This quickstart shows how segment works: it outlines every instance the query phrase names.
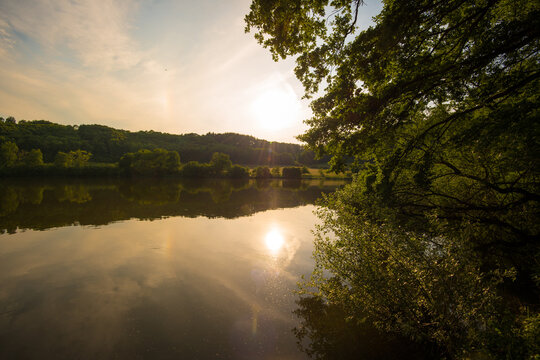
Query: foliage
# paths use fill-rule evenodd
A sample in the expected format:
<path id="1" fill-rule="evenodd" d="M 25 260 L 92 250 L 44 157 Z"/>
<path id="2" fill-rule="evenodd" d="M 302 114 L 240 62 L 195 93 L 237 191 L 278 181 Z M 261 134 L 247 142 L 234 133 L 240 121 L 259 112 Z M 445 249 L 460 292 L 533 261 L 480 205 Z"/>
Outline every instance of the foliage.
<path id="1" fill-rule="evenodd" d="M 210 161 L 210 165 L 212 168 L 214 173 L 218 176 L 222 176 L 226 174 L 230 169 L 232 165 L 229 155 L 217 152 L 212 155 L 212 157 Z"/>
<path id="2" fill-rule="evenodd" d="M 257 188 L 256 182 L 243 179 L 181 179 L 168 177 L 156 178 L 145 177 L 112 179 L 104 177 L 75 179 L 71 177 L 40 178 L 0 179 L 0 234 L 25 229 L 41 230 L 74 224 L 89 225 L 101 225 L 133 218 L 144 219 L 157 219 L 170 216 L 237 218 L 272 209 L 295 207 L 309 203 L 314 203 L 321 193 L 333 191 L 338 185 L 334 184 L 322 185 L 318 182 L 309 183 L 295 189 L 276 186 L 270 186 L 263 190 Z M 62 174 L 81 173 L 92 168 L 94 163 L 82 168 L 70 168 L 62 169 Z M 60 169 L 51 167 L 55 174 Z M 115 169 L 110 164 L 105 169 Z"/>
<path id="3" fill-rule="evenodd" d="M 84 125 L 76 126 L 62 125 L 43 120 L 26 121 L 22 120 L 18 122 L 14 121 L 0 121 L 0 138 L 16 143 L 19 148 L 27 151 L 37 148 L 41 149 L 45 162 L 52 162 L 59 151 L 66 153 L 79 149 L 85 150 L 93 154 L 93 161 L 100 162 L 118 162 L 124 154 L 136 152 L 141 149 L 165 149 L 169 151 L 175 151 L 182 155 L 183 161 L 192 161 L 207 162 L 215 152 L 227 154 L 234 163 L 257 165 L 293 165 L 295 161 L 325 164 L 329 158 L 315 160 L 313 152 L 304 148 L 300 145 L 266 141 L 249 136 L 232 133 L 219 134 L 209 133 L 204 135 L 190 134 L 176 135 L 151 131 L 131 132 L 100 125 Z"/>
<path id="4" fill-rule="evenodd" d="M 0 145 L 0 168 L 7 169 L 15 167 L 38 167 L 43 165 L 43 156 L 41 150 L 37 149 L 33 149 L 29 151 L 19 150 L 18 146 L 12 142 L 8 141 L 4 142 Z"/>
<path id="5" fill-rule="evenodd" d="M 68 154 L 64 152 L 58 152 L 56 156 L 55 155 L 54 164 L 55 166 L 61 168 L 65 168 L 70 166 L 70 158 Z"/>
<path id="6" fill-rule="evenodd" d="M 296 76 L 302 81 L 308 97 L 317 94 L 322 83 L 325 92 L 312 102 L 313 117 L 306 122 L 310 128 L 300 138 L 319 154 L 332 154 L 332 170 L 344 170 L 348 159 L 355 159 L 351 170 L 358 173 L 352 184 L 324 203 L 328 207 L 319 214 L 324 221 L 317 238 L 316 258 L 318 266 L 313 285 L 329 300 L 346 304 L 347 315 L 357 319 L 357 310 L 366 311 L 378 327 L 438 344 L 451 357 L 463 357 L 484 352 L 494 358 L 528 358 L 536 355 L 526 343 L 528 318 L 536 319 L 538 308 L 527 299 L 538 297 L 540 223 L 538 219 L 540 195 L 538 156 L 540 149 L 539 101 L 540 75 L 540 2 L 523 0 L 386 1 L 372 28 L 357 32 L 357 20 L 363 1 L 304 1 L 254 0 L 246 20 L 246 31 L 255 30 L 257 40 L 277 58 L 297 56 Z M 520 309 L 530 305 L 531 316 L 525 318 Z M 512 288 L 526 287 L 526 294 L 516 293 Z M 509 291 L 502 298 L 499 288 Z"/>
<path id="7" fill-rule="evenodd" d="M 284 167 L 282 170 L 282 174 L 283 178 L 301 178 L 302 176 L 302 169 L 299 167 Z"/>
<path id="8" fill-rule="evenodd" d="M 119 167 L 125 172 L 130 173 L 148 175 L 156 175 L 171 174 L 177 172 L 180 168 L 180 155 L 175 151 L 169 151 L 162 149 L 158 149 L 150 150 L 144 149 L 134 153 L 129 153 L 124 155 L 119 162 Z"/>
<path id="9" fill-rule="evenodd" d="M 228 173 L 228 177 L 235 179 L 249 178 L 249 170 L 246 168 L 242 166 L 238 165 L 233 165 L 230 169 Z"/>
<path id="10" fill-rule="evenodd" d="M 80 150 L 70 151 L 69 153 L 59 152 L 56 154 L 54 162 L 55 166 L 61 168 L 68 168 L 72 167 L 79 168 L 86 166 L 88 162 L 92 155 L 92 154 L 86 151 L 78 149 Z"/>
<path id="11" fill-rule="evenodd" d="M 80 150 L 71 151 L 69 152 L 70 162 L 71 166 L 76 167 L 82 167 L 86 165 L 90 158 L 91 158 L 92 154 L 86 151 L 82 150 L 78 149 Z"/>
<path id="12" fill-rule="evenodd" d="M 181 176 L 189 178 L 224 178 L 226 177 L 238 179 L 249 177 L 249 170 L 243 166 L 237 165 L 233 165 L 228 155 L 221 153 L 213 153 L 210 163 L 200 163 L 195 161 L 191 161 L 183 165 L 180 172 Z"/>
<path id="13" fill-rule="evenodd" d="M 18 154 L 19 150 L 16 144 L 8 141 L 9 142 L 3 142 L 0 146 L 0 167 L 9 167 L 14 166 L 18 158 Z"/>
<path id="14" fill-rule="evenodd" d="M 486 264 L 469 245 L 453 238 L 433 235 L 411 230 L 403 225 L 391 210 L 371 205 L 356 184 L 347 187 L 326 199 L 326 206 L 317 212 L 323 223 L 316 232 L 315 257 L 317 265 L 311 283 L 328 302 L 339 304 L 345 308 L 348 316 L 358 319 L 368 316 L 379 329 L 404 335 L 419 342 L 435 344 L 450 357 L 467 354 L 480 349 L 490 352 L 492 356 L 506 356 L 499 347 L 503 339 L 506 344 L 518 344 L 522 341 L 516 335 L 522 324 L 513 318 L 521 312 L 514 299 L 512 307 L 503 302 L 497 288 L 506 280 L 514 279 L 516 271 L 498 266 L 486 270 Z M 521 349 L 515 346 L 504 349 L 519 358 Z"/>
<path id="15" fill-rule="evenodd" d="M 271 178 L 271 173 L 269 168 L 265 166 L 258 166 L 254 171 L 254 177 L 260 179 Z"/>
<path id="16" fill-rule="evenodd" d="M 43 155 L 40 149 L 33 149 L 29 151 L 28 152 L 24 151 L 19 154 L 21 164 L 24 166 L 29 167 L 37 167 L 43 165 Z"/>
<path id="17" fill-rule="evenodd" d="M 210 177 L 212 172 L 212 167 L 208 164 L 202 164 L 198 162 L 194 161 L 190 161 L 182 166 L 181 173 L 182 177 L 201 178 Z"/>
<path id="18" fill-rule="evenodd" d="M 319 297 L 313 296 L 302 296 L 297 300 L 298 308 L 293 312 L 300 320 L 299 324 L 294 330 L 295 335 L 302 350 L 312 359 L 328 360 L 379 359 L 432 359 L 437 358 L 430 351 L 403 337 L 378 331 L 370 322 L 365 320 L 359 322 L 346 320 L 346 312 L 336 303 L 328 304 Z"/>
<path id="19" fill-rule="evenodd" d="M 282 177 L 281 176 L 281 172 L 279 167 L 276 167 L 271 169 L 271 177 L 276 178 Z"/>

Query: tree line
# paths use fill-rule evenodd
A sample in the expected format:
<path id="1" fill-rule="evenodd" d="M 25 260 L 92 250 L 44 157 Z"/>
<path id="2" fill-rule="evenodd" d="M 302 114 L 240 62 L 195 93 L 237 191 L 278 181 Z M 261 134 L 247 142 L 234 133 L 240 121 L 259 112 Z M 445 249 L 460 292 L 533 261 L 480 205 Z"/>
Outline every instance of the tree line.
<path id="1" fill-rule="evenodd" d="M 233 163 L 227 154 L 215 152 L 208 163 L 201 163 L 197 161 L 192 161 L 182 164 L 178 152 L 161 149 L 141 149 L 136 152 L 124 154 L 116 164 L 89 163 L 92 153 L 80 149 L 67 152 L 58 151 L 52 163 L 44 163 L 41 149 L 33 149 L 29 151 L 20 150 L 15 143 L 9 141 L 0 144 L 0 174 L 9 175 L 86 175 L 149 176 L 177 175 L 188 178 L 234 178 L 238 179 L 251 177 L 260 179 L 279 178 L 300 179 L 303 173 L 308 173 L 307 168 L 295 167 L 275 167 L 271 169 L 267 166 L 259 166 L 253 169 Z"/>
<path id="2" fill-rule="evenodd" d="M 44 162 L 53 162 L 59 152 L 68 153 L 72 151 L 82 150 L 92 154 L 92 160 L 96 162 L 109 163 L 117 163 L 125 153 L 134 153 L 142 149 L 162 149 L 178 152 L 186 162 L 192 161 L 205 162 L 216 152 L 227 154 L 234 163 L 249 165 L 283 166 L 300 164 L 305 165 L 325 165 L 329 158 L 316 159 L 314 152 L 296 144 L 266 141 L 250 136 L 233 133 L 227 133 L 221 134 L 211 133 L 200 135 L 194 133 L 179 135 L 150 131 L 132 132 L 100 125 L 82 125 L 78 126 L 62 125 L 43 120 L 35 120 L 31 121 L 23 120 L 17 121 L 13 116 L 5 119 L 0 117 L 0 143 L 13 142 L 23 151 L 29 151 L 40 148 Z"/>

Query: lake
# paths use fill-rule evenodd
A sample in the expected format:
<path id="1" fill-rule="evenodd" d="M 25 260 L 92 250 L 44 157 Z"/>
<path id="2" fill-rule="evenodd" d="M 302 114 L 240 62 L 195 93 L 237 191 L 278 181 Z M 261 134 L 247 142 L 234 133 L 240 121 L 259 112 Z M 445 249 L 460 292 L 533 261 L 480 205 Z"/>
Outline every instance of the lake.
<path id="1" fill-rule="evenodd" d="M 297 307 L 296 283 L 312 270 L 312 230 L 317 221 L 313 211 L 318 197 L 343 185 L 340 181 L 232 181 L 124 180 L 76 180 L 54 179 L 39 181 L 18 179 L 0 181 L 0 359 L 302 359 L 309 358 L 297 346 L 293 330 L 299 321 L 293 312 Z"/>

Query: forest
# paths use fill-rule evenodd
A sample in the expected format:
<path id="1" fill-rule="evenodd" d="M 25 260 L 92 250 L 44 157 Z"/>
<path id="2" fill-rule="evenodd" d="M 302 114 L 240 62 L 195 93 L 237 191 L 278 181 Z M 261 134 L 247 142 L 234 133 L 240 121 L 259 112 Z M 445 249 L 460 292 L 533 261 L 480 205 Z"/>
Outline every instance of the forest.
<path id="1" fill-rule="evenodd" d="M 81 150 L 92 154 L 91 161 L 101 163 L 116 163 L 127 153 L 134 153 L 143 149 L 164 149 L 170 151 L 176 151 L 180 155 L 183 162 L 195 161 L 200 162 L 208 162 L 215 152 L 227 154 L 234 164 L 253 165 L 279 166 L 300 164 L 310 166 L 327 164 L 329 157 L 323 157 L 317 160 L 314 153 L 301 145 L 266 141 L 250 136 L 233 133 L 226 133 L 222 134 L 210 133 L 204 135 L 192 134 L 176 135 L 152 131 L 144 131 L 132 132 L 113 128 L 101 125 L 83 125 L 75 126 L 58 124 L 43 120 L 17 120 L 10 116 L 5 119 L 0 117 L 0 145 L 9 142 L 14 143 L 21 150 L 29 153 L 33 150 L 41 150 L 43 162 L 54 162 L 59 151 L 65 153 Z"/>

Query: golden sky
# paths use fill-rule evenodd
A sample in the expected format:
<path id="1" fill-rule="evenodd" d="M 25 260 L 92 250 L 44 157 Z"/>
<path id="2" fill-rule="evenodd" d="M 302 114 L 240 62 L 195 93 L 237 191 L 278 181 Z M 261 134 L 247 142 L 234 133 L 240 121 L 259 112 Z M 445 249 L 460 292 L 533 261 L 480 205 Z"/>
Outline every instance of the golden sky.
<path id="1" fill-rule="evenodd" d="M 275 141 L 297 142 L 294 137 L 306 128 L 302 121 L 310 116 L 308 100 L 301 100 L 303 89 L 293 73 L 294 60 L 274 62 L 269 53 L 258 44 L 251 34 L 245 34 L 243 18 L 249 9 L 250 0 L 203 0 L 185 1 L 163 0 L 0 0 L 0 116 L 27 120 L 44 119 L 63 124 L 100 124 L 134 131 L 151 130 L 173 133 L 237 132 Z M 362 27 L 366 26 L 380 9 L 379 1 L 374 1 L 363 8 Z"/>

